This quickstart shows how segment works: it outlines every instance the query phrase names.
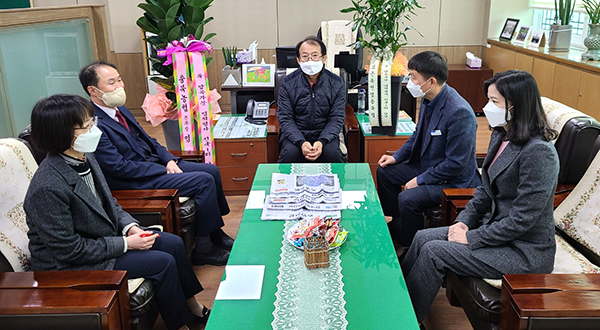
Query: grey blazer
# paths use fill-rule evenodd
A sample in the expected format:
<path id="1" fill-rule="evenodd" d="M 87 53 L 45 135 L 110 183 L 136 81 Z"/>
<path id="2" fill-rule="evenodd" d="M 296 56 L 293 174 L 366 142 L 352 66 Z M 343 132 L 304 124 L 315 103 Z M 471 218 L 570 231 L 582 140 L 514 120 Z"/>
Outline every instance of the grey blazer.
<path id="1" fill-rule="evenodd" d="M 113 270 L 115 258 L 124 254 L 124 241 L 121 230 L 127 225 L 137 221 L 122 209 L 112 196 L 98 164 L 93 154 L 86 154 L 98 192 L 103 202 L 97 199 L 78 173 L 57 154 L 49 154 L 39 167 L 32 179 L 24 203 L 27 224 L 29 228 L 28 234 L 33 270 Z"/>
<path id="2" fill-rule="evenodd" d="M 558 178 L 559 164 L 557 153 L 551 142 L 545 141 L 539 137 L 531 138 L 526 144 L 521 146 L 509 143 L 506 148 L 491 166 L 490 165 L 501 144 L 504 134 L 497 130 L 492 133 L 487 155 L 483 165 L 482 186 L 478 187 L 473 198 L 455 220 L 465 223 L 470 229 L 467 233 L 468 245 L 476 258 L 504 273 L 547 273 L 552 272 L 556 247 L 554 237 L 553 200 Z M 486 213 L 489 208 L 492 212 Z"/>

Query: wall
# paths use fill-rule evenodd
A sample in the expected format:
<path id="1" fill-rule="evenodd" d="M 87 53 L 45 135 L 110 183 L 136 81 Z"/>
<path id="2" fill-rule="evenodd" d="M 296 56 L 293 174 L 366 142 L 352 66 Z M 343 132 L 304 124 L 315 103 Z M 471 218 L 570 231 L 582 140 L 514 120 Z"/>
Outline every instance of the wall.
<path id="1" fill-rule="evenodd" d="M 336 19 L 351 19 L 351 14 L 340 14 L 340 9 L 351 6 L 351 0 L 255 0 L 251 1 L 229 0 L 215 0 L 206 13 L 215 19 L 206 26 L 208 31 L 213 31 L 218 34 L 211 40 L 215 50 L 212 55 L 218 60 L 209 66 L 210 86 L 219 87 L 221 83 L 222 56 L 220 49 L 225 46 L 247 47 L 252 41 L 257 40 L 261 51 L 258 57 L 265 57 L 266 63 L 274 63 L 274 48 L 279 45 L 285 46 L 294 45 L 306 36 L 316 34 L 321 21 Z M 497 7 L 489 4 L 501 3 L 497 0 L 422 0 L 418 2 L 425 9 L 417 9 L 411 23 L 423 36 L 414 31 L 408 31 L 409 42 L 413 43 L 402 50 L 408 57 L 417 52 L 424 50 L 436 50 L 446 55 L 450 63 L 464 63 L 464 51 L 471 51 L 481 56 L 488 33 L 487 19 L 491 6 L 495 11 L 494 17 L 499 17 L 503 15 Z M 32 0 L 36 7 L 46 6 L 86 4 L 94 3 L 107 5 L 106 9 L 111 49 L 114 53 L 114 61 L 120 64 L 121 73 L 128 86 L 128 99 L 127 106 L 134 109 L 140 108 L 146 89 L 146 78 L 140 75 L 145 64 L 142 53 L 143 49 L 140 30 L 134 23 L 143 13 L 137 6 L 143 0 Z M 229 93 L 222 93 L 221 105 L 225 108 L 229 107 Z M 525 2 L 521 0 L 502 0 L 516 3 Z"/>
<path id="2" fill-rule="evenodd" d="M 486 0 L 490 1 L 489 22 L 489 29 L 488 38 L 497 38 L 499 37 L 504 26 L 504 24 L 507 18 L 513 18 L 520 19 L 519 25 L 530 26 L 533 24 L 533 9 L 529 9 L 529 1 L 517 0 Z"/>

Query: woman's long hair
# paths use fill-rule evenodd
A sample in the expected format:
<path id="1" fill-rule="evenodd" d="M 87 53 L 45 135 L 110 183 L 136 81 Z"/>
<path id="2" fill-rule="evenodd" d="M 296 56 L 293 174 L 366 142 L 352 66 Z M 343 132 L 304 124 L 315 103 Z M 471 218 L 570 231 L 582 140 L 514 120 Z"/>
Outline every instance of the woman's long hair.
<path id="1" fill-rule="evenodd" d="M 486 96 L 490 85 L 494 84 L 499 93 L 505 98 L 505 109 L 509 108 L 509 100 L 512 105 L 512 115 L 506 135 L 506 139 L 513 143 L 520 145 L 524 144 L 532 137 L 539 135 L 548 141 L 557 138 L 558 132 L 550 128 L 544 111 L 542 106 L 540 93 L 536 82 L 533 76 L 525 71 L 515 70 L 510 70 L 498 73 L 484 83 L 484 91 Z"/>

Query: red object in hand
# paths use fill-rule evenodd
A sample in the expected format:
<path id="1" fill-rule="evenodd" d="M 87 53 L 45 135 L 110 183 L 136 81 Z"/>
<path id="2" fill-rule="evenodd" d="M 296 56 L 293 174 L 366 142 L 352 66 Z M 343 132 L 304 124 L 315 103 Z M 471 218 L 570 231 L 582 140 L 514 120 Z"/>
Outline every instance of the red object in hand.
<path id="1" fill-rule="evenodd" d="M 145 233 L 141 233 L 140 236 L 141 237 L 148 237 L 154 234 Z M 160 234 L 156 234 L 159 235 L 156 237 L 160 237 Z"/>

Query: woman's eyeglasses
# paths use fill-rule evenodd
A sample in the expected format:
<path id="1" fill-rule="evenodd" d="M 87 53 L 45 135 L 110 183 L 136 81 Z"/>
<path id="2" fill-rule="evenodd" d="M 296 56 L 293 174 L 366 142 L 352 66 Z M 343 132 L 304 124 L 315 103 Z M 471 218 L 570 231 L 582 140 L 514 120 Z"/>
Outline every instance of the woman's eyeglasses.
<path id="1" fill-rule="evenodd" d="M 90 123 L 85 126 L 81 127 L 77 127 L 74 129 L 80 129 L 89 131 L 90 130 L 95 126 L 97 125 L 97 116 L 94 116 L 90 122 Z"/>

